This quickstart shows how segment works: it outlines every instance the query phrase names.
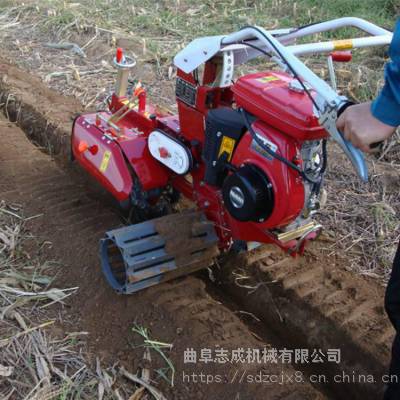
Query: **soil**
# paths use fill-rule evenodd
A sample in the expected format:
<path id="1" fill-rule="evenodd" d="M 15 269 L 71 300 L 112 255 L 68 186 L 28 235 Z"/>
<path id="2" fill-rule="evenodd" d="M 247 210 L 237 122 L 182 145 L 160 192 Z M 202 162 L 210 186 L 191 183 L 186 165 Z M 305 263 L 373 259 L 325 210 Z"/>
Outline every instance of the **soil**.
<path id="1" fill-rule="evenodd" d="M 375 385 L 323 385 L 324 393 L 307 383 L 294 383 L 283 385 L 187 383 L 183 381 L 183 372 L 202 372 L 214 375 L 220 374 L 229 381 L 238 373 L 294 374 L 299 365 L 266 364 L 261 367 L 255 365 L 197 364 L 195 368 L 183 361 L 184 350 L 219 347 L 228 349 L 261 347 L 342 348 L 344 362 L 327 372 L 334 373 L 339 370 L 371 373 L 378 376 L 385 373 L 393 332 L 383 312 L 383 288 L 374 281 L 347 272 L 343 266 L 347 261 L 339 257 L 327 257 L 320 249 L 324 243 L 318 240 L 307 251 L 303 258 L 293 259 L 267 246 L 245 255 L 230 256 L 220 261 L 220 268 L 215 268 L 218 282 L 212 283 L 207 277 L 192 276 L 171 281 L 130 296 L 118 296 L 106 284 L 99 269 L 98 242 L 105 231 L 122 224 L 108 197 L 76 167 L 67 163 L 69 151 L 69 134 L 75 114 L 82 108 L 73 98 L 64 98 L 48 89 L 39 81 L 10 64 L 2 63 L 0 67 L 0 91 L 6 114 L 15 124 L 4 119 L 0 120 L 0 199 L 22 204 L 27 215 L 39 216 L 28 223 L 34 237 L 42 242 L 41 255 L 44 259 L 57 259 L 60 264 L 56 286 L 80 288 L 67 305 L 72 322 L 59 327 L 63 331 L 84 330 L 89 332 L 88 344 L 93 355 L 99 356 L 106 362 L 120 362 L 134 372 L 140 367 L 143 357 L 142 339 L 131 330 L 134 324 L 149 328 L 154 339 L 174 344 L 169 354 L 177 372 L 175 388 L 171 388 L 160 378 L 159 385 L 169 398 L 230 399 L 296 399 L 343 398 L 343 393 L 351 394 L 351 398 L 378 398 L 384 387 L 378 380 Z M 162 360 L 154 357 L 151 365 L 155 369 L 164 366 Z M 300 370 L 304 375 L 324 371 L 319 368 Z M 45 152 L 56 156 L 52 159 Z"/>
<path id="2" fill-rule="evenodd" d="M 282 337 L 294 347 L 301 347 L 306 343 L 309 348 L 320 347 L 328 349 L 341 348 L 342 358 L 340 365 L 335 366 L 331 365 L 330 371 L 324 371 L 327 375 L 331 376 L 343 373 L 352 374 L 382 376 L 386 371 L 389 361 L 391 344 L 394 331 L 387 318 L 383 308 L 384 288 L 371 281 L 344 270 L 346 260 L 336 256 L 328 256 L 321 254 L 322 240 L 309 244 L 304 257 L 291 258 L 273 246 L 265 246 L 245 256 L 229 256 L 224 260 L 225 270 L 220 274 L 221 284 L 227 293 L 246 309 L 261 318 L 265 327 L 278 336 Z M 349 386 L 338 384 L 333 385 L 333 390 L 345 396 L 352 394 L 352 398 L 378 398 L 383 387 L 377 383 L 373 388 L 369 385 Z M 239 288 L 235 276 L 247 277 L 242 281 L 248 288 Z M 233 274 L 227 273 L 233 269 Z M 249 287 L 255 288 L 249 292 Z"/>
<path id="3" fill-rule="evenodd" d="M 69 154 L 69 134 L 71 127 L 71 123 L 77 114 L 83 111 L 81 104 L 74 98 L 63 96 L 62 101 L 59 94 L 47 88 L 39 79 L 16 67 L 4 60 L 0 59 L 0 70 L 1 80 L 0 84 L 1 92 L 0 103 L 4 103 L 7 107 L 7 115 L 12 122 L 18 119 L 21 128 L 25 131 L 29 138 L 52 154 L 59 154 L 67 158 Z M 20 99 L 18 106 L 15 101 L 17 97 Z M 12 89 L 5 91 L 6 87 Z"/>

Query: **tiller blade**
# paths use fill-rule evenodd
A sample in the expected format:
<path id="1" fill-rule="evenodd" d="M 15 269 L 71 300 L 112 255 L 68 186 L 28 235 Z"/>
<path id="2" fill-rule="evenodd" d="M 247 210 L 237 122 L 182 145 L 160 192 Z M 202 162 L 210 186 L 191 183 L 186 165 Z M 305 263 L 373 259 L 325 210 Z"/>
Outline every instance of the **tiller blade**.
<path id="1" fill-rule="evenodd" d="M 217 244 L 218 240 L 213 224 L 207 220 L 203 213 L 196 211 L 188 211 L 182 213 L 170 215 L 136 224 L 109 231 L 100 243 L 101 259 L 102 268 L 106 278 L 114 289 L 121 293 L 128 294 L 133 293 L 148 287 L 210 266 L 219 252 Z"/>

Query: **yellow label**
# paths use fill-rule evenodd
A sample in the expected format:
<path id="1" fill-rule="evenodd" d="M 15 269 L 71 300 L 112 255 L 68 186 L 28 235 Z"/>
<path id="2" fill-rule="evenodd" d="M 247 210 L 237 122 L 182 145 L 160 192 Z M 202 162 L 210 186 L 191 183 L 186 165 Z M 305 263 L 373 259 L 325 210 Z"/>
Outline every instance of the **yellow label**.
<path id="1" fill-rule="evenodd" d="M 255 79 L 258 81 L 264 83 L 266 83 L 279 80 L 281 79 L 275 76 L 271 75 L 272 76 L 267 76 Z"/>
<path id="2" fill-rule="evenodd" d="M 353 47 L 353 40 L 349 39 L 347 40 L 341 40 L 333 41 L 334 50 L 345 50 L 352 49 Z"/>
<path id="3" fill-rule="evenodd" d="M 103 173 L 107 170 L 109 163 L 109 162 L 111 158 L 111 152 L 109 151 L 105 151 L 100 167 L 100 171 Z"/>
<path id="4" fill-rule="evenodd" d="M 225 151 L 228 155 L 228 161 L 232 160 L 231 159 L 235 144 L 235 140 L 226 136 L 224 136 L 222 142 L 219 153 L 218 157 L 220 157 Z"/>

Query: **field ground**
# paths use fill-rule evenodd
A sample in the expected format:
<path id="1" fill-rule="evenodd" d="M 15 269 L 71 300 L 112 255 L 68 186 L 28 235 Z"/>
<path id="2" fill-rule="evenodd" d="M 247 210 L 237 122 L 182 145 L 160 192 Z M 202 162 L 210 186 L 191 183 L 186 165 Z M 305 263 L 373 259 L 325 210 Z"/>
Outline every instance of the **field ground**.
<path id="1" fill-rule="evenodd" d="M 233 31 L 241 26 L 254 23 L 268 27 L 296 25 L 344 15 L 357 15 L 391 27 L 398 8 L 394 1 L 334 2 L 305 0 L 295 2 L 271 1 L 196 2 L 184 1 L 157 3 L 148 1 L 14 2 L 0 1 L 0 104 L 6 117 L 0 119 L 0 391 L 0 399 L 85 398 L 145 399 L 150 398 L 302 399 L 377 398 L 384 388 L 379 379 L 373 384 L 320 384 L 300 383 L 264 387 L 236 382 L 228 385 L 184 382 L 182 372 L 199 372 L 183 362 L 185 348 L 291 348 L 342 349 L 342 363 L 318 365 L 251 365 L 201 364 L 204 373 L 225 376 L 230 381 L 235 375 L 264 373 L 294 375 L 298 370 L 308 383 L 311 374 L 368 373 L 378 377 L 385 372 L 393 333 L 383 311 L 383 293 L 399 234 L 397 217 L 400 210 L 398 170 L 400 162 L 398 135 L 379 154 L 368 159 L 371 176 L 369 185 L 360 185 L 342 155 L 332 145 L 327 181 L 328 203 L 319 217 L 326 229 L 322 237 L 309 248 L 304 258 L 295 261 L 266 246 L 244 257 L 227 257 L 215 271 L 213 280 L 203 273 L 153 288 L 132 297 L 117 297 L 105 284 L 98 268 L 97 243 L 105 230 L 122 223 L 105 196 L 67 162 L 72 117 L 83 110 L 101 107 L 114 82 L 111 60 L 117 44 L 134 53 L 140 62 L 135 74 L 147 87 L 152 101 L 174 110 L 174 72 L 170 57 L 195 36 Z M 374 98 L 382 82 L 384 51 L 359 51 L 354 63 L 338 67 L 341 90 L 359 101 Z M 75 52 L 51 47 L 62 42 L 76 43 Z M 323 73 L 324 60 L 309 60 L 317 71 Z M 151 339 L 166 343 L 150 348 Z M 259 63 L 250 65 L 250 70 L 266 67 Z"/>

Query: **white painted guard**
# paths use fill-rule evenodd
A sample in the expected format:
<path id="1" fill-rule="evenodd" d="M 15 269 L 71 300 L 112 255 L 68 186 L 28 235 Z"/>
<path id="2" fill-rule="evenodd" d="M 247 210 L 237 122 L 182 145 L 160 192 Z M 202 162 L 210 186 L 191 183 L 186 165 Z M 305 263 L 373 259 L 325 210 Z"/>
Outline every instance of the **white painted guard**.
<path id="1" fill-rule="evenodd" d="M 148 145 L 150 153 L 153 157 L 179 175 L 184 175 L 189 171 L 191 164 L 191 156 L 188 150 L 182 145 L 162 132 L 157 130 L 151 132 L 148 139 Z"/>

